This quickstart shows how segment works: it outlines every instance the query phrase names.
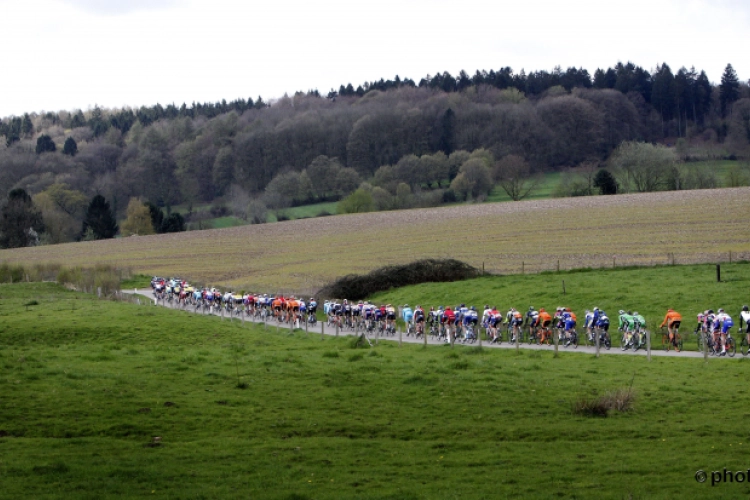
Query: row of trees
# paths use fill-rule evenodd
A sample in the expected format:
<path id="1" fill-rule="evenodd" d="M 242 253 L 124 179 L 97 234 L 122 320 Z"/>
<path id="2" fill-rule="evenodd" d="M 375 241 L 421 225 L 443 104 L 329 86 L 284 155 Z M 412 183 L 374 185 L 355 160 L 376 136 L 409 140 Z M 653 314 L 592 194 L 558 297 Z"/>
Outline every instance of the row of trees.
<path id="1" fill-rule="evenodd" d="M 54 184 L 43 192 L 32 197 L 23 189 L 17 188 L 10 191 L 5 202 L 0 210 L 0 248 L 13 248 L 77 240 L 93 240 L 114 238 L 118 233 L 126 236 L 185 231 L 185 219 L 178 213 L 172 213 L 165 217 L 162 211 L 154 205 L 132 198 L 127 208 L 127 217 L 120 228 L 108 201 L 102 195 L 96 195 L 88 202 L 80 192 L 68 189 L 66 185 Z"/>

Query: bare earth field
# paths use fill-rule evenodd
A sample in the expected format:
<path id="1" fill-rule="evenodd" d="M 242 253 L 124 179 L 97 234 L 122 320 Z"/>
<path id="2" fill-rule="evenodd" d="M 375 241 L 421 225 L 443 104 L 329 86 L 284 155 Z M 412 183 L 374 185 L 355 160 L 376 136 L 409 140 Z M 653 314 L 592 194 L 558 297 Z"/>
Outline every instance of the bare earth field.
<path id="1" fill-rule="evenodd" d="M 310 292 L 331 279 L 350 273 L 362 273 L 387 264 L 400 264 L 423 258 L 455 258 L 494 273 L 532 273 L 559 269 L 671 263 L 671 253 L 675 263 L 722 262 L 728 260 L 750 259 L 750 188 L 720 189 L 541 200 L 512 203 L 490 203 L 439 208 L 347 215 L 231 228 L 0 251 L 0 261 L 27 263 L 58 262 L 70 265 L 114 264 L 147 274 L 185 276 L 197 282 L 272 292 L 287 291 Z"/>

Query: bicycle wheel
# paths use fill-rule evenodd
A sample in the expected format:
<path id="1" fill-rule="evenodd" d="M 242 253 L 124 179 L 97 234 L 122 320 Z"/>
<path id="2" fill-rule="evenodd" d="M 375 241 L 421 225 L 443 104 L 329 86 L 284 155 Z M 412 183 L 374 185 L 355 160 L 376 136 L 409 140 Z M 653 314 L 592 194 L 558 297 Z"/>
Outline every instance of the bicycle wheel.
<path id="1" fill-rule="evenodd" d="M 609 350 L 611 347 L 611 339 L 609 334 L 608 333 L 605 335 L 605 339 L 604 344 L 606 350 Z"/>
<path id="2" fill-rule="evenodd" d="M 748 352 L 748 344 L 747 339 L 746 337 L 742 339 L 740 346 L 740 352 L 741 352 L 743 356 L 747 356 Z"/>
<path id="3" fill-rule="evenodd" d="M 678 332 L 677 335 L 677 347 L 681 352 L 683 349 L 683 341 L 682 337 Z"/>
<path id="4" fill-rule="evenodd" d="M 576 331 L 572 331 L 571 334 L 570 345 L 572 345 L 574 349 L 577 349 L 578 345 L 578 336 Z"/>
<path id="5" fill-rule="evenodd" d="M 726 344 L 726 350 L 729 357 L 734 357 L 736 353 L 736 344 L 734 339 L 730 337 L 727 337 Z"/>

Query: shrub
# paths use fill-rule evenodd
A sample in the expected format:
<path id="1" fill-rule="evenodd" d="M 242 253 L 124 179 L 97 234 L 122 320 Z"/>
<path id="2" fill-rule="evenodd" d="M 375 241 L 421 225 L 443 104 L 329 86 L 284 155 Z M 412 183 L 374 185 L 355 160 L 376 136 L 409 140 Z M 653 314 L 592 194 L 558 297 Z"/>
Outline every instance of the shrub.
<path id="1" fill-rule="evenodd" d="M 479 276 L 479 270 L 465 263 L 452 259 L 425 259 L 402 265 L 387 266 L 374 270 L 366 275 L 347 275 L 325 286 L 318 291 L 318 297 L 325 298 L 346 297 L 351 300 L 360 300 L 379 292 L 395 288 L 428 282 L 449 282 L 463 280 Z"/>

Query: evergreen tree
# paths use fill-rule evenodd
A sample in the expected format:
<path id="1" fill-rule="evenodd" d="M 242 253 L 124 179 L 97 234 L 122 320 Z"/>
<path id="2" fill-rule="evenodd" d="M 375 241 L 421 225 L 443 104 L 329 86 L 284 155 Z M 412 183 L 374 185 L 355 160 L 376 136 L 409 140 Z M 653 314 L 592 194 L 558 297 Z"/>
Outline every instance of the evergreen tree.
<path id="1" fill-rule="evenodd" d="M 0 212 L 0 248 L 14 248 L 30 246 L 35 244 L 38 238 L 38 233 L 44 232 L 44 224 L 41 213 L 34 205 L 32 199 L 24 189 L 15 189 L 9 192 L 7 201 Z"/>
<path id="2" fill-rule="evenodd" d="M 101 109 L 97 106 L 93 109 L 91 118 L 88 123 L 89 126 L 93 132 L 95 137 L 98 137 L 106 133 L 109 128 L 109 123 L 105 120 Z"/>
<path id="3" fill-rule="evenodd" d="M 33 133 L 33 125 L 31 121 L 30 117 L 27 112 L 23 117 L 21 124 L 21 135 L 28 137 Z"/>
<path id="4" fill-rule="evenodd" d="M 438 147 L 439 150 L 444 152 L 446 155 L 450 155 L 455 149 L 455 114 L 451 108 L 448 108 L 443 115 L 441 122 L 440 137 Z"/>
<path id="5" fill-rule="evenodd" d="M 151 202 L 147 202 L 146 205 L 149 209 L 151 220 L 152 225 L 156 233 L 161 233 L 164 217 L 164 215 L 160 208 Z"/>
<path id="6" fill-rule="evenodd" d="M 722 117 L 726 117 L 728 114 L 731 115 L 731 109 L 732 105 L 739 97 L 739 79 L 731 64 L 728 64 L 726 67 L 721 79 L 720 90 L 720 100 Z"/>
<path id="7" fill-rule="evenodd" d="M 595 176 L 593 182 L 594 186 L 599 189 L 600 194 L 605 195 L 612 195 L 617 193 L 618 185 L 614 176 L 606 169 L 600 169 Z"/>
<path id="8" fill-rule="evenodd" d="M 662 119 L 663 124 L 673 118 L 676 101 L 676 93 L 674 77 L 667 63 L 659 66 L 653 76 L 653 82 L 651 96 L 651 103 L 660 115 Z M 663 134 L 665 132 L 663 127 Z"/>
<path id="9" fill-rule="evenodd" d="M 183 216 L 179 212 L 174 212 L 165 219 L 162 226 L 160 233 L 168 233 L 181 232 L 186 230 L 185 223 Z"/>
<path id="10" fill-rule="evenodd" d="M 77 154 L 78 150 L 76 141 L 72 137 L 68 137 L 65 142 L 62 150 L 63 154 L 71 156 L 75 156 Z"/>
<path id="11" fill-rule="evenodd" d="M 40 136 L 37 140 L 35 151 L 37 155 L 47 152 L 56 152 L 56 146 L 54 142 L 49 135 L 45 135 Z"/>
<path id="12" fill-rule="evenodd" d="M 96 195 L 91 201 L 88 207 L 84 220 L 82 230 L 82 236 L 86 237 L 89 230 L 93 239 L 105 239 L 114 238 L 118 230 L 118 226 L 109 204 L 104 197 L 100 195 Z"/>

